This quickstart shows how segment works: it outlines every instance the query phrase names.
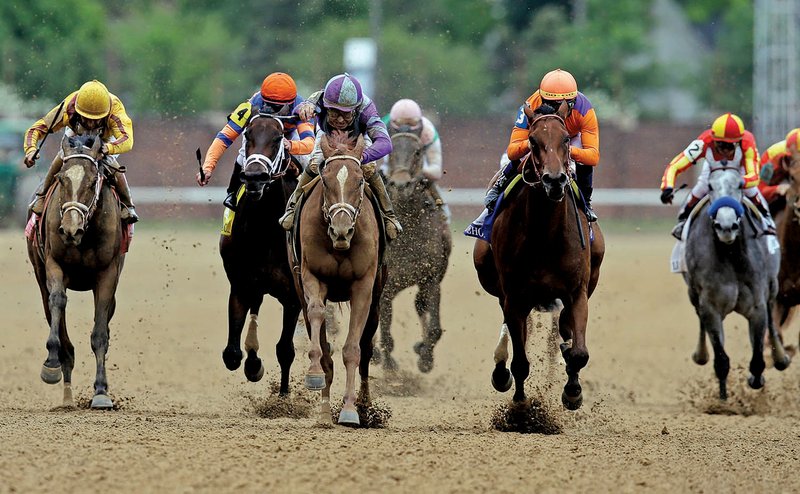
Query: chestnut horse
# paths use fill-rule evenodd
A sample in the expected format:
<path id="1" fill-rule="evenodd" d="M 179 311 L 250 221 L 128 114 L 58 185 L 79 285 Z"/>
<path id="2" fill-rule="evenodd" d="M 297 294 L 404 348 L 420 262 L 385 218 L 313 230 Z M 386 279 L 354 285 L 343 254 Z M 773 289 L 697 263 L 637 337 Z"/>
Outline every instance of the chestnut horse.
<path id="1" fill-rule="evenodd" d="M 79 137 L 64 137 L 61 147 L 64 164 L 49 195 L 48 202 L 35 235 L 28 235 L 27 244 L 28 252 L 42 296 L 45 314 L 50 330 L 46 345 L 48 354 L 41 371 L 41 379 L 48 384 L 57 384 L 64 377 L 64 406 L 74 407 L 71 386 L 71 376 L 75 361 L 74 347 L 67 332 L 65 313 L 67 298 L 66 290 L 93 291 L 95 308 L 93 329 L 91 335 L 91 346 L 96 358 L 96 376 L 91 408 L 108 409 L 114 407 L 108 391 L 105 363 L 109 340 L 109 322 L 114 314 L 116 306 L 115 294 L 125 257 L 120 248 L 123 237 L 119 202 L 104 179 L 101 148 L 102 140 L 93 134 Z"/>
<path id="2" fill-rule="evenodd" d="M 778 277 L 778 293 L 773 313 L 773 319 L 779 326 L 779 333 L 782 339 L 784 330 L 796 315 L 797 307 L 800 303 L 800 256 L 796 253 L 800 252 L 800 152 L 796 152 L 782 161 L 782 165 L 788 173 L 790 182 L 790 188 L 786 194 L 786 205 L 778 220 L 778 235 L 781 246 L 781 259 Z M 792 345 L 786 345 L 786 351 L 793 354 L 796 350 Z"/>
<path id="3" fill-rule="evenodd" d="M 584 340 L 588 317 L 588 300 L 596 286 L 605 249 L 603 236 L 597 223 L 591 226 L 582 212 L 571 184 L 573 171 L 569 157 L 569 137 L 564 119 L 569 109 L 564 101 L 557 112 L 545 104 L 534 112 L 531 108 L 524 109 L 529 122 L 530 157 L 523 166 L 521 178 L 527 186 L 516 187 L 506 199 L 509 204 L 498 214 L 491 236 L 491 244 L 479 239 L 475 243 L 474 262 L 480 282 L 486 291 L 498 298 L 504 314 L 500 340 L 494 354 L 496 366 L 491 381 L 497 391 L 506 392 L 515 383 L 514 402 L 525 401 L 524 382 L 528 375 L 530 365 L 526 355 L 527 319 L 532 310 L 553 307 L 557 298 L 564 304 L 557 324 L 564 343 L 560 345 L 568 378 L 562 394 L 562 402 L 566 408 L 574 410 L 582 405 L 582 391 L 578 374 L 590 357 Z M 514 348 L 510 374 L 506 366 L 509 334 Z"/>
<path id="4" fill-rule="evenodd" d="M 291 157 L 285 153 L 283 145 L 283 124 L 279 117 L 257 113 L 248 123 L 244 131 L 246 157 L 241 176 L 245 189 L 238 201 L 230 235 L 221 234 L 219 247 L 225 271 L 230 283 L 228 310 L 228 340 L 222 356 L 228 370 L 237 370 L 241 364 L 243 353 L 240 346 L 241 334 L 249 311 L 250 319 L 244 345 L 247 356 L 244 368 L 245 377 L 252 382 L 260 381 L 264 373 L 263 364 L 257 353 L 259 349 L 257 334 L 259 309 L 266 293 L 276 298 L 284 308 L 281 335 L 276 347 L 277 358 L 281 368 L 280 395 L 288 395 L 289 376 L 295 353 L 292 339 L 301 307 L 289 264 L 284 231 L 277 220 L 284 212 L 287 199 L 297 184 L 295 167 L 290 167 Z"/>
<path id="5" fill-rule="evenodd" d="M 344 402 L 337 422 L 347 425 L 360 425 L 356 405 L 355 378 L 357 366 L 361 379 L 359 403 L 370 405 L 369 384 L 369 365 L 373 350 L 372 341 L 378 325 L 379 302 L 386 274 L 385 268 L 379 261 L 381 247 L 379 221 L 375 208 L 365 197 L 365 179 L 361 164 L 361 158 L 365 143 L 362 135 L 355 144 L 344 133 L 331 136 L 323 135 L 319 143 L 325 161 L 320 168 L 321 185 L 311 189 L 299 216 L 298 232 L 300 247 L 299 277 L 296 281 L 303 305 L 311 343 L 309 353 L 310 365 L 305 377 L 306 388 L 322 391 L 322 405 L 320 419 L 330 421 L 330 387 L 333 380 L 333 363 L 324 325 L 326 301 L 341 302 L 350 301 L 351 310 L 348 332 L 342 351 L 346 374 Z"/>
<path id="6" fill-rule="evenodd" d="M 433 367 L 433 348 L 442 335 L 440 314 L 441 284 L 447 269 L 452 246 L 452 240 L 445 215 L 435 203 L 429 191 L 430 184 L 422 174 L 422 155 L 424 148 L 420 137 L 422 125 L 417 129 L 390 130 L 393 146 L 393 150 L 388 159 L 388 172 L 387 189 L 399 219 L 405 231 L 387 247 L 386 262 L 389 268 L 380 308 L 380 327 L 382 350 L 381 355 L 384 369 L 396 369 L 397 365 L 391 354 L 395 345 L 391 332 L 393 300 L 401 291 L 413 286 L 419 287 L 414 302 L 416 311 L 422 325 L 422 340 L 414 344 L 414 351 L 419 355 L 418 366 L 421 372 L 430 372 Z"/>

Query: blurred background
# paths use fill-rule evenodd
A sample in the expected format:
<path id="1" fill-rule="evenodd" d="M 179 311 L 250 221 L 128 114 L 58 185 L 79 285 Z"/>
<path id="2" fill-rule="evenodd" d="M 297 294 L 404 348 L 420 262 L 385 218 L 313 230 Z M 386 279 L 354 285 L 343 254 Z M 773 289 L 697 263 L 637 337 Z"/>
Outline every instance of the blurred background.
<path id="1" fill-rule="evenodd" d="M 210 188 L 199 189 L 194 183 L 196 147 L 205 151 L 230 111 L 256 91 L 266 73 L 284 71 L 294 76 L 303 97 L 322 87 L 331 76 L 348 69 L 360 77 L 382 114 L 399 98 L 414 98 L 440 130 L 446 175 L 441 182 L 457 217 L 477 216 L 484 187 L 496 169 L 520 104 L 536 89 L 543 74 L 556 67 L 571 71 L 596 109 L 600 123 L 601 160 L 595 175 L 595 205 L 600 216 L 642 219 L 674 216 L 674 208 L 659 206 L 657 189 L 665 165 L 720 114 L 732 110 L 755 132 L 761 152 L 798 124 L 798 67 L 800 8 L 795 0 L 435 0 L 241 0 L 235 3 L 206 0 L 131 0 L 124 2 L 92 0 L 7 0 L 0 5 L 0 225 L 20 224 L 28 199 L 54 153 L 58 138 L 48 139 L 43 158 L 33 171 L 21 166 L 23 130 L 87 80 L 99 79 L 121 98 L 134 122 L 135 149 L 122 157 L 142 219 L 162 217 L 218 217 L 222 211 L 221 201 L 236 151 L 225 153 Z"/>

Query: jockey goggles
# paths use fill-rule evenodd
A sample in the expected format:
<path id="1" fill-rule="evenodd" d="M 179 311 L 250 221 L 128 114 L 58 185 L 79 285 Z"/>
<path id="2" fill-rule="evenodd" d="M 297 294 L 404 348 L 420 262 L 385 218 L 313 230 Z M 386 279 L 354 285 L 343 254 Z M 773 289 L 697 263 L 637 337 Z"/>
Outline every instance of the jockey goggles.
<path id="1" fill-rule="evenodd" d="M 260 113 L 276 115 L 286 116 L 290 114 L 292 108 L 291 107 L 293 102 L 282 103 L 276 102 L 272 102 L 264 101 L 261 106 Z"/>
<path id="2" fill-rule="evenodd" d="M 557 111 L 560 106 L 562 101 L 566 101 L 570 110 L 572 110 L 575 104 L 575 99 L 551 100 L 546 99 L 542 98 L 541 102 L 550 106 Z"/>

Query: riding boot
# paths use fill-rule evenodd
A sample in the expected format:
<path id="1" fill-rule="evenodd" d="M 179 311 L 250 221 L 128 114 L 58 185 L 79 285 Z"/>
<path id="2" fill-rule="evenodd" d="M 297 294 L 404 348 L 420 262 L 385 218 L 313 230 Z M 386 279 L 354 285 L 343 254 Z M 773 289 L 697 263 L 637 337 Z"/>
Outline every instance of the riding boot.
<path id="1" fill-rule="evenodd" d="M 62 154 L 60 151 L 54 158 L 46 175 L 42 183 L 36 191 L 34 199 L 29 206 L 29 209 L 34 213 L 40 216 L 43 214 L 45 203 L 46 195 L 52 185 L 55 178 L 55 175 L 59 173 L 63 164 Z"/>
<path id="2" fill-rule="evenodd" d="M 373 173 L 366 179 L 371 188 L 376 198 L 381 210 L 382 215 L 384 219 L 386 234 L 390 241 L 394 239 L 402 232 L 402 227 L 394 212 L 392 204 L 387 192 L 383 181 L 379 173 Z"/>
<path id="3" fill-rule="evenodd" d="M 682 234 L 684 226 L 693 209 L 701 199 L 690 194 L 687 200 L 681 208 L 678 215 L 678 222 L 671 232 L 672 236 L 679 240 L 682 240 Z"/>
<path id="4" fill-rule="evenodd" d="M 484 204 L 490 214 L 494 210 L 497 200 L 503 192 L 508 183 L 518 174 L 517 169 L 518 161 L 510 161 L 505 163 L 499 175 L 486 194 L 484 200 Z M 507 159 L 504 154 L 504 157 L 501 163 Z"/>
<path id="5" fill-rule="evenodd" d="M 236 195 L 242 182 L 241 183 L 240 175 L 242 168 L 240 164 L 237 161 L 234 166 L 227 191 L 227 195 L 222 204 L 229 209 L 236 211 Z"/>
<path id="6" fill-rule="evenodd" d="M 430 194 L 434 201 L 435 207 L 442 208 L 445 204 L 440 191 L 437 185 L 432 181 L 428 181 L 428 190 Z"/>
<path id="7" fill-rule="evenodd" d="M 754 204 L 761 214 L 763 218 L 764 234 L 767 235 L 776 235 L 777 233 L 776 226 L 769 210 L 769 207 L 765 199 L 761 195 L 751 198 L 751 200 Z"/>
<path id="8" fill-rule="evenodd" d="M 293 228 L 296 205 L 303 193 L 303 188 L 311 182 L 318 174 L 315 171 L 317 167 L 310 165 L 298 176 L 298 183 L 287 204 L 285 213 L 279 220 L 280 224 L 286 231 L 290 231 Z"/>
<path id="9" fill-rule="evenodd" d="M 139 221 L 131 196 L 130 189 L 126 179 L 125 174 L 121 172 L 111 174 L 113 184 L 115 188 L 120 201 L 122 203 L 121 214 L 122 222 L 131 224 Z"/>
<path id="10" fill-rule="evenodd" d="M 593 192 L 593 173 L 594 167 L 576 163 L 576 181 L 583 197 L 587 219 L 590 222 L 596 222 L 598 218 L 591 205 L 591 201 Z"/>

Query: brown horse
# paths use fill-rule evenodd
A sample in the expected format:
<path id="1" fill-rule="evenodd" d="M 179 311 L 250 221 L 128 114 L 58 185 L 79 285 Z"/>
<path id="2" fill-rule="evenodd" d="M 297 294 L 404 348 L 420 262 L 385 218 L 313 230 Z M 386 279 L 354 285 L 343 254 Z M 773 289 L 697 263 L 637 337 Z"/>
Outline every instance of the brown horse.
<path id="1" fill-rule="evenodd" d="M 123 236 L 118 200 L 104 179 L 101 161 L 101 140 L 98 136 L 89 135 L 80 137 L 65 137 L 61 147 L 64 163 L 51 192 L 37 234 L 28 236 L 27 244 L 28 252 L 42 296 L 45 315 L 51 330 L 46 344 L 48 354 L 41 371 L 41 379 L 48 384 L 57 384 L 64 377 L 64 406 L 74 406 L 71 389 L 71 375 L 75 361 L 74 349 L 67 332 L 65 313 L 67 299 L 66 290 L 93 291 L 95 308 L 94 325 L 91 335 L 91 345 L 96 358 L 96 376 L 91 408 L 108 409 L 114 406 L 108 392 L 105 362 L 109 339 L 109 322 L 114 315 L 116 304 L 115 293 L 125 257 L 120 248 Z"/>
<path id="2" fill-rule="evenodd" d="M 588 299 L 597 284 L 600 266 L 604 253 L 604 239 L 597 223 L 591 229 L 584 214 L 579 211 L 578 202 L 570 184 L 572 170 L 569 158 L 569 137 L 564 121 L 568 108 L 564 101 L 556 113 L 548 106 L 541 107 L 534 112 L 529 108 L 524 109 L 529 122 L 530 157 L 524 165 L 520 178 L 529 186 L 516 187 L 509 196 L 507 207 L 498 214 L 491 237 L 491 245 L 483 240 L 475 241 L 474 262 L 480 282 L 486 291 L 498 298 L 504 315 L 500 341 L 495 351 L 496 366 L 491 381 L 498 391 L 507 391 L 515 381 L 514 402 L 525 401 L 524 382 L 528 375 L 530 365 L 526 355 L 527 319 L 532 310 L 552 307 L 558 298 L 563 304 L 558 323 L 560 334 L 564 341 L 560 346 L 568 377 L 562 396 L 563 406 L 574 410 L 582 405 L 582 391 L 579 380 L 579 372 L 587 363 L 589 356 L 584 339 L 588 317 Z M 509 333 L 513 347 L 513 357 L 510 374 L 506 366 Z"/>
<path id="3" fill-rule="evenodd" d="M 285 154 L 283 146 L 283 123 L 279 117 L 257 114 L 248 123 L 244 132 L 246 157 L 241 176 L 245 189 L 237 204 L 237 209 L 229 235 L 221 234 L 219 247 L 225 271 L 231 286 L 228 307 L 228 340 L 222 356 L 228 370 L 238 369 L 242 362 L 241 333 L 249 311 L 250 319 L 244 346 L 247 353 L 244 369 L 245 376 L 252 382 L 260 381 L 264 373 L 264 367 L 258 355 L 259 345 L 257 335 L 259 310 L 266 293 L 279 301 L 283 308 L 283 317 L 281 335 L 276 347 L 277 358 L 281 368 L 280 395 L 288 395 L 289 376 L 295 353 L 292 339 L 301 307 L 288 260 L 284 230 L 280 227 L 278 219 L 284 211 L 287 200 L 296 185 L 296 168 L 290 166 L 291 157 Z"/>
<path id="4" fill-rule="evenodd" d="M 379 262 L 381 244 L 380 239 L 379 218 L 369 200 L 365 201 L 365 179 L 361 165 L 362 152 L 365 146 L 363 136 L 355 144 L 345 136 L 338 133 L 332 136 L 322 136 L 320 145 L 325 161 L 320 170 L 321 186 L 317 186 L 310 192 L 299 218 L 300 270 L 297 286 L 302 301 L 311 343 L 309 353 L 310 365 L 305 378 L 306 387 L 313 390 L 322 390 L 322 409 L 319 418 L 330 421 L 330 387 L 333 380 L 333 363 L 324 326 L 326 301 L 341 302 L 350 301 L 351 310 L 348 332 L 342 351 L 346 374 L 346 384 L 343 406 L 338 420 L 341 425 L 360 425 L 356 407 L 355 378 L 357 366 L 361 379 L 359 402 L 369 406 L 369 365 L 372 354 L 372 339 L 378 326 L 378 306 L 387 270 Z"/>
<path id="5" fill-rule="evenodd" d="M 800 304 L 800 258 L 797 254 L 800 250 L 800 152 L 795 152 L 792 156 L 788 156 L 781 164 L 788 173 L 790 181 L 790 188 L 786 195 L 787 199 L 785 207 L 778 220 L 778 235 L 781 246 L 781 259 L 778 277 L 778 293 L 773 313 L 773 319 L 779 326 L 779 332 L 782 341 L 784 330 L 792 321 Z M 792 354 L 797 350 L 791 346 L 787 346 L 786 351 Z M 776 362 L 776 367 L 783 364 Z"/>
<path id="6" fill-rule="evenodd" d="M 418 130 L 390 131 L 394 151 L 389 155 L 387 189 L 399 219 L 404 228 L 403 234 L 393 241 L 387 249 L 386 260 L 389 270 L 380 305 L 380 327 L 382 350 L 380 354 L 385 369 L 396 369 L 397 365 L 391 354 L 395 345 L 391 332 L 393 301 L 400 291 L 417 285 L 418 291 L 415 297 L 415 307 L 422 326 L 422 340 L 413 345 L 415 352 L 419 355 L 418 366 L 421 372 L 431 372 L 433 365 L 433 348 L 442 335 L 440 315 L 441 283 L 446 272 L 452 247 L 452 240 L 445 216 L 429 192 L 431 185 L 422 174 L 422 155 L 424 148 L 420 136 L 422 129 L 421 125 Z"/>

